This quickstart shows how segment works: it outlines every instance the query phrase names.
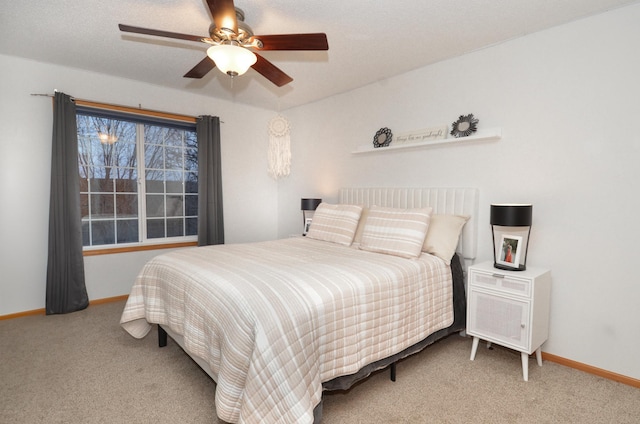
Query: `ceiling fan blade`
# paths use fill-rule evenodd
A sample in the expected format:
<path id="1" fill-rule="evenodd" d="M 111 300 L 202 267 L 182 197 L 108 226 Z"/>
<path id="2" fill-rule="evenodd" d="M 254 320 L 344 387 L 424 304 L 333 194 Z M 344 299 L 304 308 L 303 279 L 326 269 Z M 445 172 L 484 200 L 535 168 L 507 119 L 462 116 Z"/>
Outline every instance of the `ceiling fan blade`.
<path id="1" fill-rule="evenodd" d="M 207 56 L 183 76 L 186 78 L 194 78 L 198 79 L 203 77 L 216 66 L 213 60 L 212 60 Z"/>
<path id="2" fill-rule="evenodd" d="M 152 29 L 138 27 L 121 24 L 119 24 L 119 29 L 124 32 L 136 33 L 141 34 L 157 36 L 171 38 L 176 39 L 180 39 L 192 41 L 203 42 L 203 40 L 208 39 L 208 37 L 205 37 L 178 33 L 165 31 Z"/>
<path id="3" fill-rule="evenodd" d="M 207 0 L 207 4 L 210 10 L 215 26 L 221 30 L 229 30 L 238 35 L 238 26 L 235 8 L 233 0 Z"/>
<path id="4" fill-rule="evenodd" d="M 257 59 L 256 63 L 251 67 L 255 70 L 269 80 L 274 84 L 279 87 L 280 87 L 294 80 L 286 74 L 281 70 L 274 65 L 269 61 L 256 53 Z"/>
<path id="5" fill-rule="evenodd" d="M 309 33 L 305 34 L 294 34 L 272 35 L 257 35 L 252 37 L 252 39 L 257 39 L 264 45 L 258 49 L 260 50 L 328 50 L 328 43 L 326 34 L 322 33 Z"/>

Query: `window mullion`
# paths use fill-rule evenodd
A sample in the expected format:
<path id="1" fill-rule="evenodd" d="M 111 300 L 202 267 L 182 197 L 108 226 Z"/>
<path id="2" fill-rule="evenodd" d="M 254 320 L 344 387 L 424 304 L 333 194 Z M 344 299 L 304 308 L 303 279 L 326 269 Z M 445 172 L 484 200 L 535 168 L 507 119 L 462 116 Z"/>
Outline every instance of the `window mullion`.
<path id="1" fill-rule="evenodd" d="M 137 160 L 138 164 L 138 199 L 139 197 L 138 205 L 139 209 L 138 213 L 139 219 L 139 237 L 142 242 L 147 242 L 147 230 L 146 223 L 147 219 L 146 214 L 146 187 L 145 180 L 146 170 L 144 144 L 145 137 L 144 130 L 144 124 L 136 124 L 136 131 Z"/>

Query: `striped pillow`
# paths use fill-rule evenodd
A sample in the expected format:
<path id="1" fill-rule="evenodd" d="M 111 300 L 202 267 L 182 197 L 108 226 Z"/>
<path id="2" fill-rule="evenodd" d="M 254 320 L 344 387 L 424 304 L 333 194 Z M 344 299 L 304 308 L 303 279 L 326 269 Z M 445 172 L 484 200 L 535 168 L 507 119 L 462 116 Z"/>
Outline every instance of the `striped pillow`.
<path id="1" fill-rule="evenodd" d="M 410 258 L 414 258 L 420 256 L 430 220 L 432 208 L 411 209 L 386 208 L 371 206 L 363 232 L 360 249 Z"/>
<path id="2" fill-rule="evenodd" d="M 351 246 L 361 214 L 362 207 L 355 205 L 334 205 L 325 203 L 321 203 L 315 211 L 307 237 L 318 240 L 331 242 L 347 246 Z"/>

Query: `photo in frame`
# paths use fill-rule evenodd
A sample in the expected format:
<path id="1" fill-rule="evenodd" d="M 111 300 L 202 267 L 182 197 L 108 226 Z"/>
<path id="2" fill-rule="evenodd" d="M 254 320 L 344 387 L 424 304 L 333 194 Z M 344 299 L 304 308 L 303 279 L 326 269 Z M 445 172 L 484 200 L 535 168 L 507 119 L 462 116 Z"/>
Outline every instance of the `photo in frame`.
<path id="1" fill-rule="evenodd" d="M 519 269 L 522 241 L 523 243 L 523 237 L 514 235 L 505 234 L 502 235 L 500 244 L 496 248 L 496 263 L 499 264 L 516 269 Z"/>
<path id="2" fill-rule="evenodd" d="M 308 232 L 310 228 L 312 222 L 312 218 L 307 218 L 306 217 L 303 231 L 303 235 L 306 235 Z"/>

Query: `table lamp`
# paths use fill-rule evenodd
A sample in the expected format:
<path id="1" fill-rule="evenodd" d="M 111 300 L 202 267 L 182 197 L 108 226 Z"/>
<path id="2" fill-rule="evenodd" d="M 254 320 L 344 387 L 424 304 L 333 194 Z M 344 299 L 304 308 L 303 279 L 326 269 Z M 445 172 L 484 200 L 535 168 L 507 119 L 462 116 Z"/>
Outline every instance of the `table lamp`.
<path id="1" fill-rule="evenodd" d="M 532 221 L 532 204 L 491 204 L 490 221 L 492 228 L 494 251 L 494 267 L 499 269 L 515 271 L 522 271 L 526 270 L 526 260 Z"/>
<path id="2" fill-rule="evenodd" d="M 307 218 L 307 213 L 312 212 L 310 211 L 315 211 L 322 201 L 322 199 L 314 198 L 301 198 L 301 209 L 303 212 L 303 236 L 308 232 L 311 221 L 311 218 Z"/>

